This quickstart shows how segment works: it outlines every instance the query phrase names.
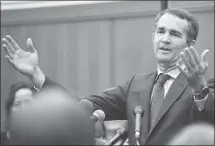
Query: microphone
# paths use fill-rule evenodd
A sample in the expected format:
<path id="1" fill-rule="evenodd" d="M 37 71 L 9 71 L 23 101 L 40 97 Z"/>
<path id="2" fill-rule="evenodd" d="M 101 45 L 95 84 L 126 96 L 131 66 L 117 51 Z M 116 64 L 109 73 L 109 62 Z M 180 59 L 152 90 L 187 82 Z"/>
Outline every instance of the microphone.
<path id="1" fill-rule="evenodd" d="M 90 117 L 92 115 L 93 111 L 93 106 L 92 102 L 86 99 L 82 99 L 81 101 L 80 99 L 79 105 L 85 109 L 83 110 L 85 110 L 87 115 Z"/>
<path id="2" fill-rule="evenodd" d="M 96 110 L 96 112 L 95 110 L 90 118 L 92 121 L 97 122 L 97 121 L 100 122 L 104 121 L 105 117 L 105 113 L 101 110 Z"/>
<path id="3" fill-rule="evenodd" d="M 104 133 L 102 126 L 102 122 L 104 121 L 105 117 L 105 113 L 101 110 L 97 110 L 93 112 L 93 106 L 92 102 L 87 99 L 82 99 L 81 101 L 80 99 L 79 105 L 84 108 L 85 111 L 87 115 L 92 122 L 95 127 L 94 129 L 95 131 L 95 137 L 101 137 L 105 134 Z"/>
<path id="4" fill-rule="evenodd" d="M 137 140 L 141 137 L 140 136 L 141 132 L 140 134 L 141 128 L 141 118 L 143 117 L 144 113 L 144 112 L 141 106 L 137 106 L 133 111 L 135 115 L 136 119 L 135 120 L 135 137 Z"/>
<path id="5" fill-rule="evenodd" d="M 102 125 L 105 118 L 105 113 L 101 110 L 98 110 L 94 111 L 94 112 L 90 118 L 93 122 L 95 125 L 95 136 L 96 138 L 100 138 L 104 136 L 104 130 Z"/>
<path id="6" fill-rule="evenodd" d="M 87 99 L 82 99 L 81 101 L 80 99 L 79 105 L 84 108 L 84 109 L 87 113 L 87 114 L 90 118 L 91 120 L 95 122 L 99 121 L 102 122 L 105 118 L 105 113 L 101 110 L 97 110 L 93 112 L 93 106 L 92 102 Z"/>
<path id="7" fill-rule="evenodd" d="M 123 136 L 125 136 L 127 133 L 127 129 L 123 128 L 125 127 L 120 127 L 117 131 L 115 135 L 105 144 L 108 145 L 113 145 L 113 143 Z"/>

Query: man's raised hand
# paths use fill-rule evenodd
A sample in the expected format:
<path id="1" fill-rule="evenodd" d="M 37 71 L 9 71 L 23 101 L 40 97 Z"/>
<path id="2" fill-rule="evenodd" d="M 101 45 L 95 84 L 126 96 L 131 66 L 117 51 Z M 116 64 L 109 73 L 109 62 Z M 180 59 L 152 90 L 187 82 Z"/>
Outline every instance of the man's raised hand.
<path id="1" fill-rule="evenodd" d="M 19 46 L 16 42 L 10 35 L 6 35 L 6 37 L 2 39 L 2 46 L 4 49 L 7 55 L 5 56 L 11 65 L 17 70 L 21 73 L 29 77 L 33 76 L 34 71 L 38 68 L 38 54 L 36 50 L 33 45 L 31 38 L 28 38 L 27 41 L 27 49 L 30 51 L 25 51 L 19 47 Z"/>
<path id="2" fill-rule="evenodd" d="M 185 66 L 185 68 L 184 68 L 178 64 L 177 65 L 180 70 L 184 75 L 186 77 L 189 84 L 195 93 L 195 91 L 200 91 L 203 86 L 207 86 L 207 83 L 204 75 L 208 67 L 208 63 L 206 60 L 206 56 L 209 51 L 210 50 L 204 50 L 202 54 L 200 56 L 197 52 L 193 46 L 190 47 L 185 49 L 185 51 L 180 53 L 183 62 Z"/>

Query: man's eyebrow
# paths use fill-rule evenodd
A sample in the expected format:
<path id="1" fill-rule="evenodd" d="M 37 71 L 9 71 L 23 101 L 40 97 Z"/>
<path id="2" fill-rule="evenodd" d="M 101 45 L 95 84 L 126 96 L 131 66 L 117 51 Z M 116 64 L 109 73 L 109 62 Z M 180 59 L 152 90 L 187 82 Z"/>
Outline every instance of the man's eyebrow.
<path id="1" fill-rule="evenodd" d="M 182 33 L 180 31 L 173 29 L 168 30 L 172 33 L 177 33 L 178 35 L 182 35 Z M 157 30 L 165 30 L 165 27 L 157 27 Z"/>
<path id="2" fill-rule="evenodd" d="M 158 27 L 157 29 L 160 30 L 164 30 L 166 28 L 162 27 Z"/>

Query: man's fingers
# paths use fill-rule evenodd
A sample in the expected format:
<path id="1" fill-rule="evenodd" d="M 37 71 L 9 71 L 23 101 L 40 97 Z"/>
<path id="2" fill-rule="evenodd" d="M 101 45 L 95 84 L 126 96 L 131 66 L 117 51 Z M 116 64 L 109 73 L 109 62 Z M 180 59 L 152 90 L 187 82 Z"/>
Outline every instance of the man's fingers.
<path id="1" fill-rule="evenodd" d="M 190 50 L 190 48 L 186 48 L 188 49 L 185 49 L 185 54 L 186 52 L 188 59 L 187 57 L 188 62 L 190 65 L 190 67 L 195 67 L 199 65 L 195 62 L 194 55 Z"/>
<path id="2" fill-rule="evenodd" d="M 182 73 L 186 76 L 187 76 L 187 72 L 186 68 L 184 69 L 178 62 L 176 65 L 177 67 L 180 71 Z"/>
<path id="3" fill-rule="evenodd" d="M 10 51 L 7 46 L 8 45 L 3 44 L 3 46 L 2 46 L 4 49 L 8 56 L 9 57 L 12 59 L 14 58 L 14 56 Z"/>
<path id="4" fill-rule="evenodd" d="M 11 65 L 12 63 L 12 66 L 16 66 L 14 64 L 14 62 L 7 54 L 5 57 L 8 61 Z"/>
<path id="5" fill-rule="evenodd" d="M 2 41 L 7 47 L 12 54 L 16 53 L 15 52 L 15 50 L 10 43 L 6 38 L 3 38 Z"/>
<path id="6" fill-rule="evenodd" d="M 203 51 L 201 55 L 201 60 L 204 62 L 206 62 L 206 56 L 209 51 L 208 49 L 207 49 Z"/>
<path id="7" fill-rule="evenodd" d="M 10 35 L 6 35 L 6 37 L 8 40 L 12 45 L 15 50 L 15 51 L 21 48 L 19 46 Z"/>
<path id="8" fill-rule="evenodd" d="M 36 50 L 33 45 L 33 43 L 31 38 L 28 38 L 27 41 L 27 45 L 28 49 L 32 52 L 36 52 Z"/>
<path id="9" fill-rule="evenodd" d="M 200 58 L 199 55 L 196 50 L 195 50 L 193 46 L 190 47 L 190 51 L 193 55 L 193 58 L 197 65 L 198 64 L 199 66 L 200 62 Z"/>
<path id="10" fill-rule="evenodd" d="M 191 69 L 191 66 L 187 59 L 185 55 L 185 52 L 181 52 L 180 55 L 182 59 L 183 62 L 188 70 Z"/>

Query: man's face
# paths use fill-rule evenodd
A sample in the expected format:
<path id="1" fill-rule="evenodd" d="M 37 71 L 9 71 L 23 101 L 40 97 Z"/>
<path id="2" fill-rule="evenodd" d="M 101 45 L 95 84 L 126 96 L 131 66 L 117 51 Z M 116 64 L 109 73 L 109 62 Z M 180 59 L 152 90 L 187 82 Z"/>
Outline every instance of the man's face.
<path id="1" fill-rule="evenodd" d="M 188 22 L 173 15 L 166 13 L 161 17 L 157 23 L 157 26 L 154 33 L 153 37 L 153 41 L 155 57 L 158 63 L 158 64 L 162 64 L 166 66 L 174 66 L 180 59 L 180 52 L 182 52 L 187 46 L 187 38 Z"/>
<path id="2" fill-rule="evenodd" d="M 27 104 L 32 98 L 32 91 L 30 89 L 26 88 L 22 88 L 22 89 L 17 90 L 15 94 L 15 98 L 14 103 L 12 109 L 12 111 L 16 111 L 18 110 Z"/>

